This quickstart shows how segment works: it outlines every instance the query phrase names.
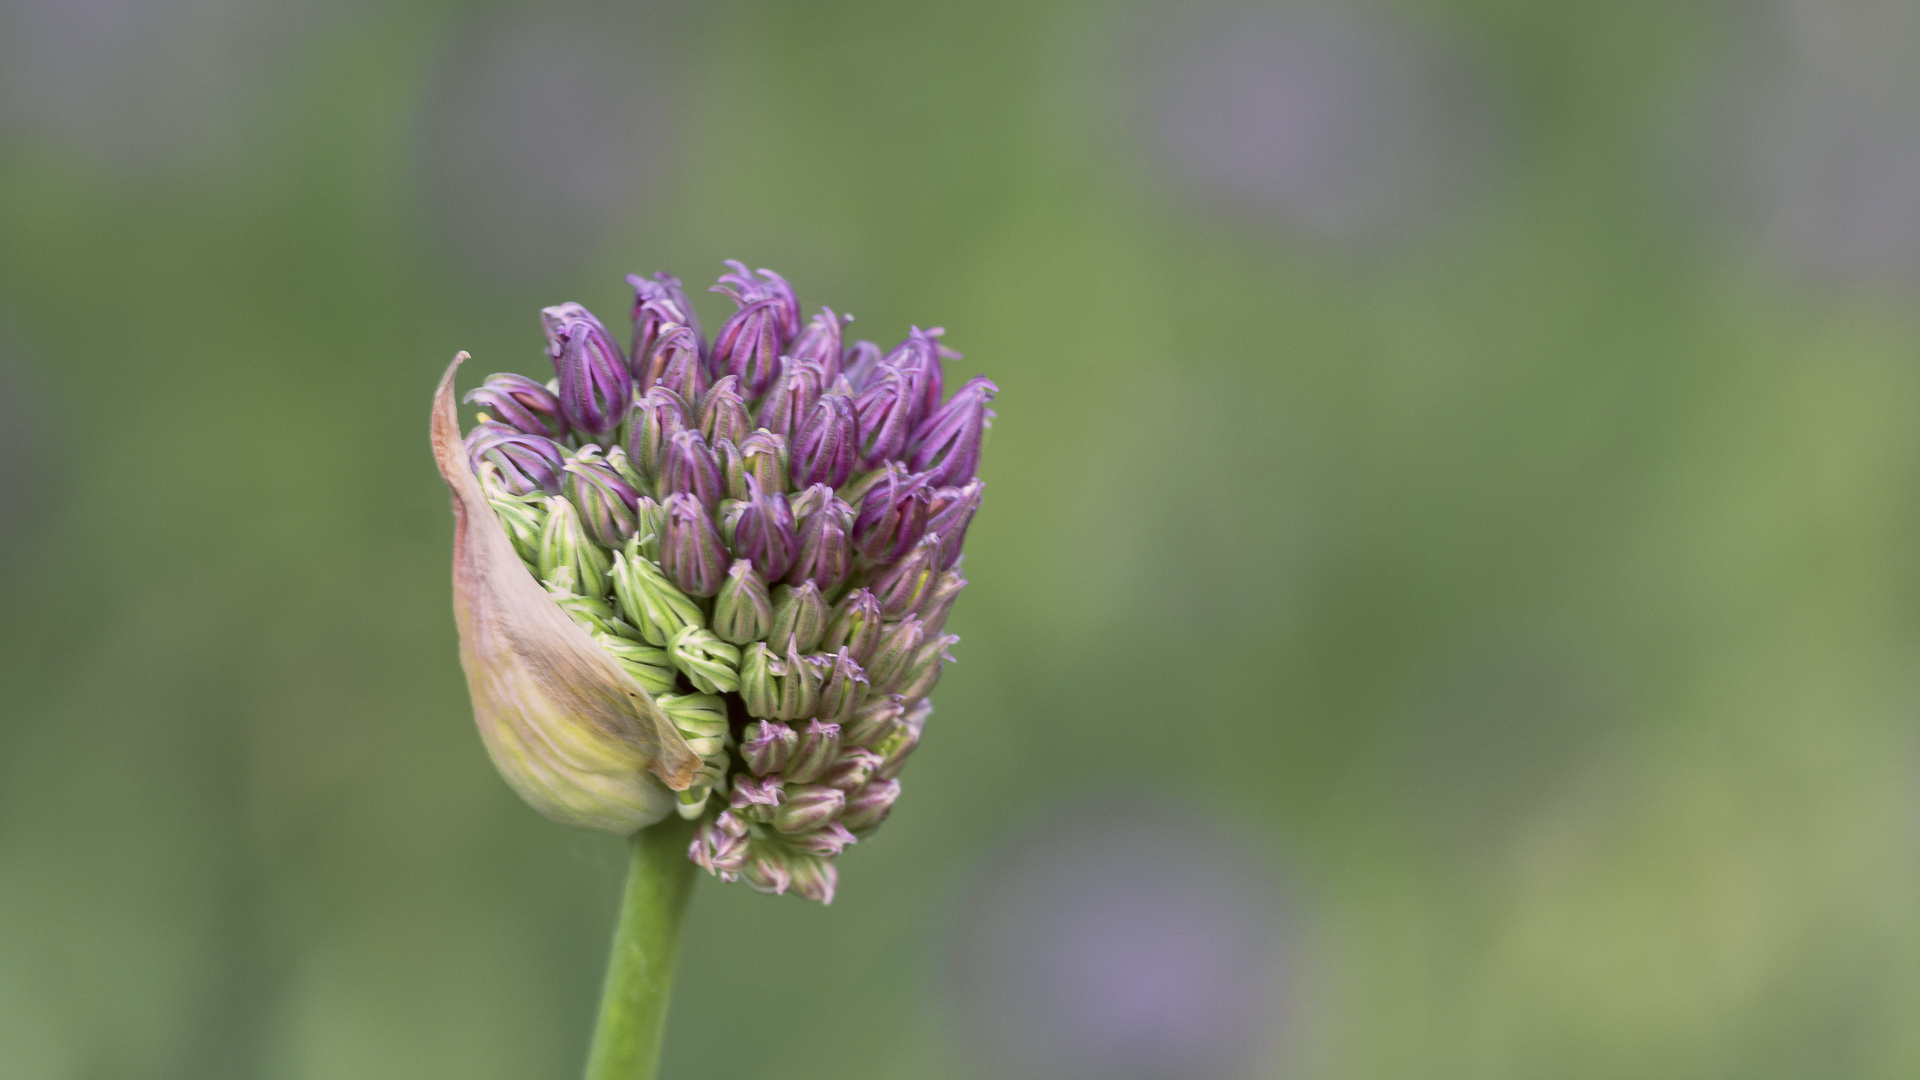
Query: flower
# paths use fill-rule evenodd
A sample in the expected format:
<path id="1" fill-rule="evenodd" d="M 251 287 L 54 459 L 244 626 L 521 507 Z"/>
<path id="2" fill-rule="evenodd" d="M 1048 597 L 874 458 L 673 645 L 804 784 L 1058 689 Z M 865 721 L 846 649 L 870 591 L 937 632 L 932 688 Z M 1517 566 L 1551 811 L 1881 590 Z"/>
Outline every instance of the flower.
<path id="1" fill-rule="evenodd" d="M 892 350 L 840 338 L 846 317 L 824 308 L 803 326 L 794 289 L 779 275 L 732 262 L 716 288 L 739 306 L 709 343 L 677 279 L 628 277 L 635 290 L 631 347 L 625 354 L 597 318 L 576 303 L 542 311 L 557 390 L 512 373 L 492 376 L 466 400 L 489 409 L 463 443 L 454 416 L 451 366 L 436 396 L 432 442 L 454 499 L 456 618 L 478 726 L 501 774 L 536 810 L 565 823 L 624 834 L 677 813 L 696 822 L 689 859 L 722 879 L 828 903 L 839 885 L 834 859 L 851 844 L 868 840 L 901 795 L 898 775 L 933 710 L 927 699 L 958 639 L 943 629 L 964 582 L 955 566 L 985 488 L 975 476 L 996 386 L 978 377 L 944 401 L 942 329 L 914 330 Z"/>

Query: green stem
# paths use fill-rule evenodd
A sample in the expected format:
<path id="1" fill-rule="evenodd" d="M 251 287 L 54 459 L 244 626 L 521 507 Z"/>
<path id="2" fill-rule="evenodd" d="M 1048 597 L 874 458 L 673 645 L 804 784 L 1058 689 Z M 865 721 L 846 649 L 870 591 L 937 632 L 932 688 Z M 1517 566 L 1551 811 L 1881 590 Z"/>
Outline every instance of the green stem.
<path id="1" fill-rule="evenodd" d="M 639 831 L 631 840 L 631 859 L 586 1072 L 586 1080 L 653 1080 L 657 1071 L 666 1013 L 684 911 L 691 892 L 696 867 L 686 856 L 694 825 L 675 817 Z"/>

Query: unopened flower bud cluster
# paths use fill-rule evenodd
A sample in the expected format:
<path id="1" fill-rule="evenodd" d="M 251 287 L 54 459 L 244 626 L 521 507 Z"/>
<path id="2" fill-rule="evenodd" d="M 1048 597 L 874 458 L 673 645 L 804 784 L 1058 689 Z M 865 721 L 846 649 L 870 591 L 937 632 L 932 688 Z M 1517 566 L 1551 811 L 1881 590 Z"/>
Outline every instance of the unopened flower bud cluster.
<path id="1" fill-rule="evenodd" d="M 928 698 L 957 639 L 944 626 L 964 580 L 958 573 L 962 543 L 983 494 L 976 472 L 995 385 L 978 377 L 946 396 L 940 329 L 914 330 L 890 351 L 864 341 L 842 344 L 843 319 L 825 308 L 806 322 L 785 279 L 732 261 L 717 287 L 739 307 L 709 342 L 676 279 L 628 277 L 637 292 L 626 349 L 584 307 L 567 303 L 542 311 L 556 379 L 546 385 L 516 374 L 494 375 L 465 399 L 486 410 L 467 438 L 468 454 L 514 547 L 552 598 L 647 690 L 704 762 L 702 778 L 678 796 L 681 816 L 700 821 L 689 857 L 712 873 L 762 890 L 830 901 L 837 881 L 833 857 L 880 826 L 900 792 L 897 776 L 932 711 Z"/>

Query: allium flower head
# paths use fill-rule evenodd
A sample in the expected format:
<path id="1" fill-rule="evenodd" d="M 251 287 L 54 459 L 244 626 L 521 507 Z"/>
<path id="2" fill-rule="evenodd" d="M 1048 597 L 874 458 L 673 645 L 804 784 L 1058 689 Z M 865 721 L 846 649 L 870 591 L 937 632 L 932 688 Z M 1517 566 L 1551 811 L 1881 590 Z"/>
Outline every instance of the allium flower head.
<path id="1" fill-rule="evenodd" d="M 897 777 L 932 711 L 927 698 L 958 639 L 943 630 L 964 580 L 953 569 L 984 489 L 976 474 L 996 386 L 979 377 L 945 399 L 941 329 L 914 329 L 892 350 L 840 338 L 846 318 L 825 307 L 803 325 L 795 292 L 782 276 L 732 261 L 716 287 L 739 306 L 709 344 L 677 279 L 628 277 L 635 290 L 631 349 L 623 352 L 594 315 L 575 303 L 541 312 L 558 391 L 521 375 L 493 375 L 466 400 L 487 410 L 463 444 L 454 420 L 451 367 L 434 405 L 434 448 L 456 504 L 456 617 L 477 719 L 491 755 L 509 783 L 540 811 L 561 822 L 623 834 L 673 814 L 698 821 L 688 858 L 722 879 L 829 902 L 838 885 L 834 857 L 878 828 L 901 793 Z"/>

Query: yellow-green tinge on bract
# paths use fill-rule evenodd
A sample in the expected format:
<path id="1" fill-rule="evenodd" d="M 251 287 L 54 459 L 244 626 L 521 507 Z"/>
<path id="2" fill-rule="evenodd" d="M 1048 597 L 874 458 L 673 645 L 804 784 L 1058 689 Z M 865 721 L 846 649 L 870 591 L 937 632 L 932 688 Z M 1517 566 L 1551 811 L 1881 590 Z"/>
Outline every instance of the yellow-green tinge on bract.
<path id="1" fill-rule="evenodd" d="M 458 426 L 453 387 L 455 372 L 468 355 L 462 351 L 449 365 L 435 394 L 431 427 L 434 457 L 451 493 L 456 521 L 453 582 L 456 623 L 476 721 L 490 757 L 508 783 L 535 809 L 558 823 L 624 835 L 674 814 L 675 794 L 701 778 L 701 761 L 648 693 L 623 667 L 558 607 L 526 569 L 473 471 Z"/>

